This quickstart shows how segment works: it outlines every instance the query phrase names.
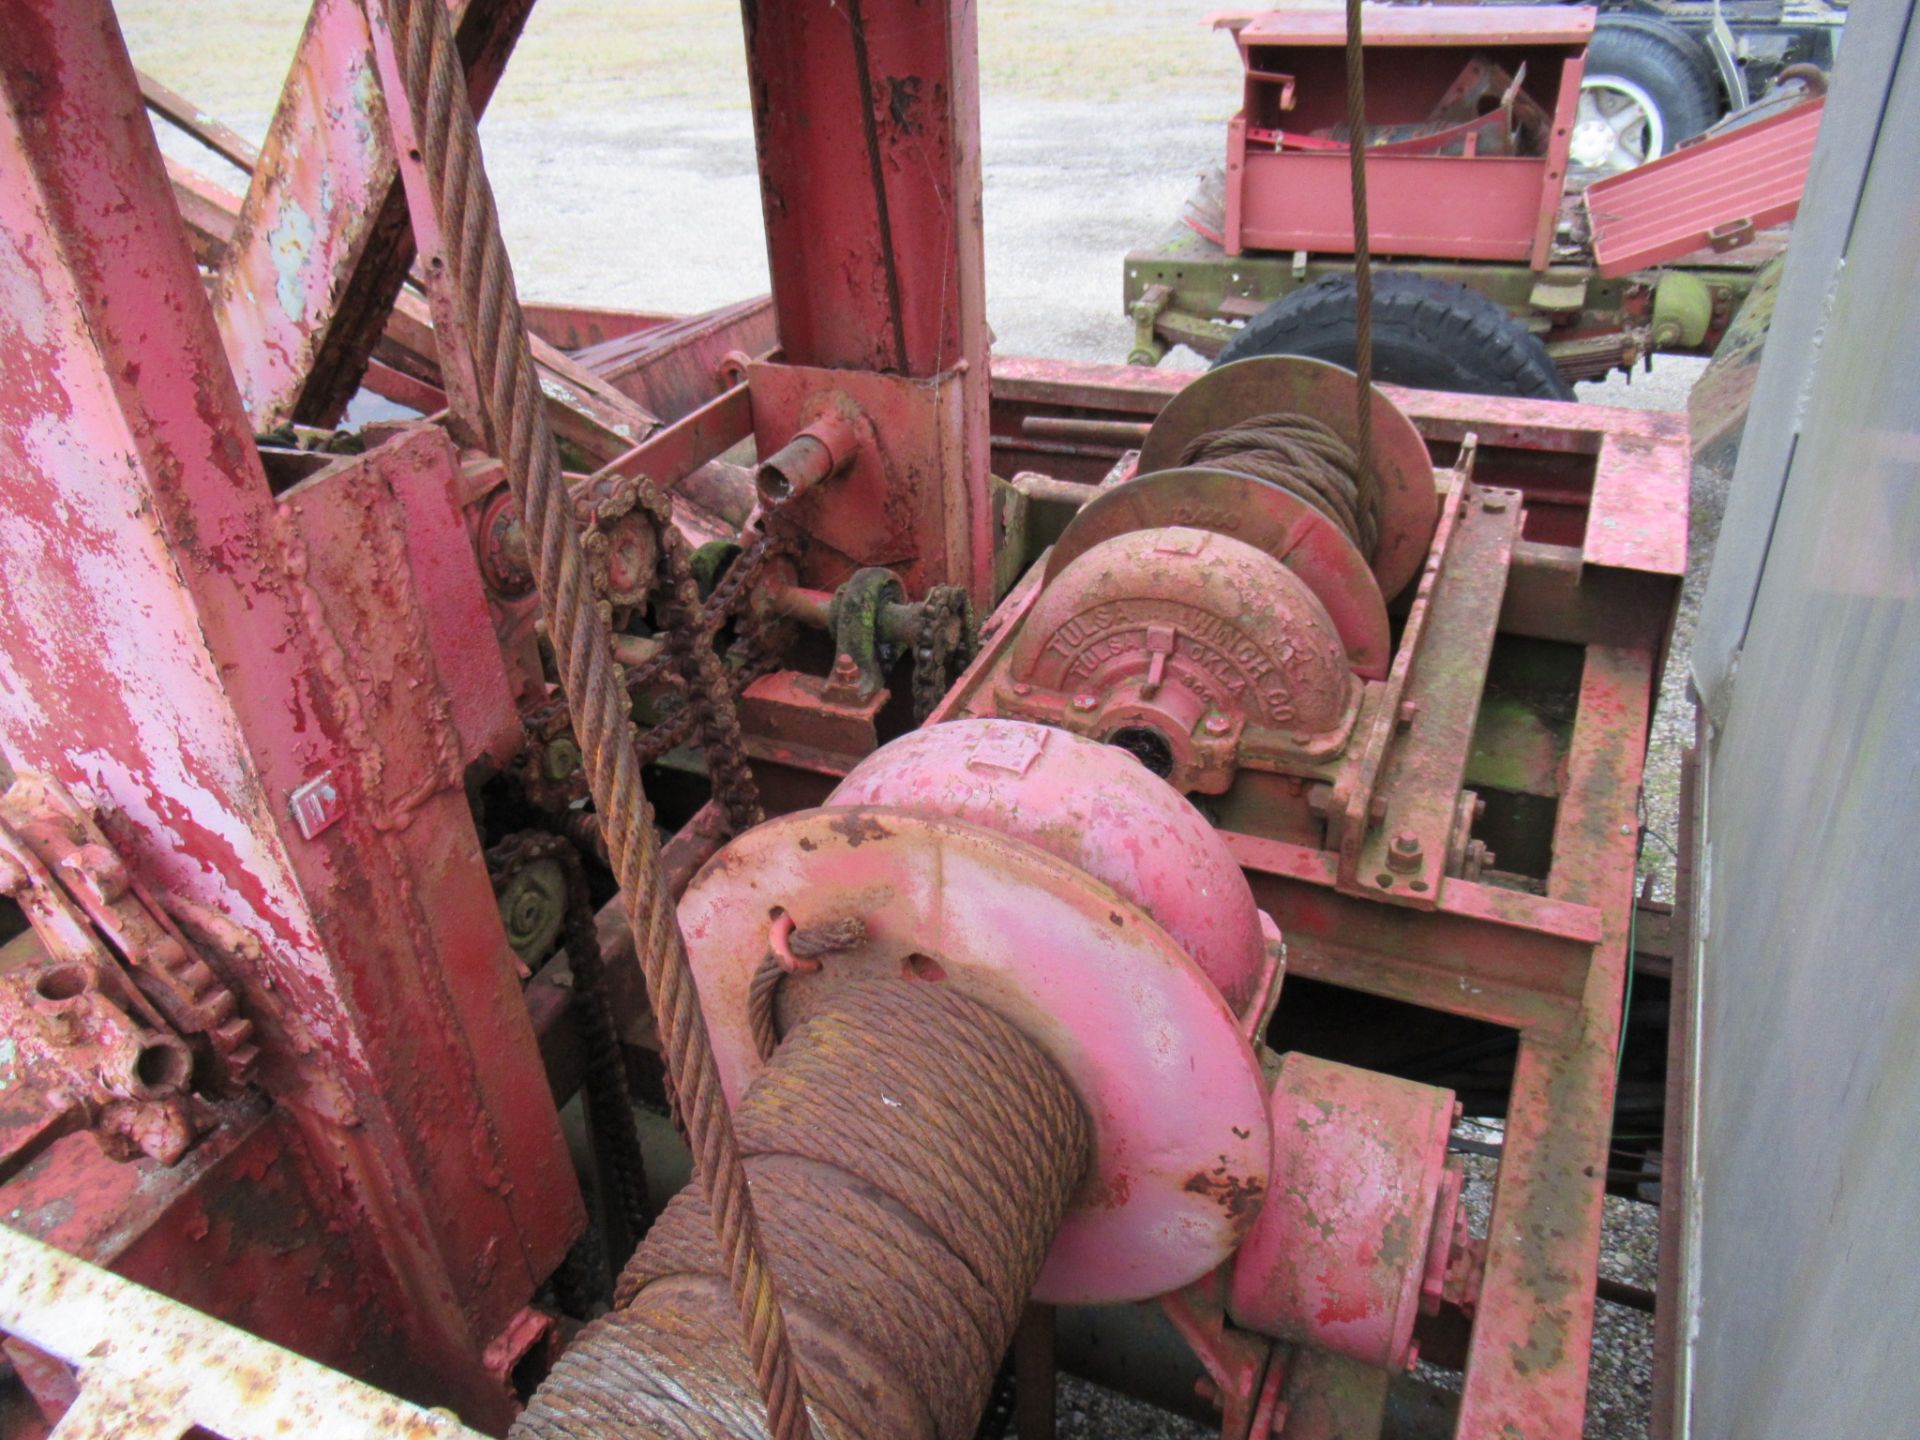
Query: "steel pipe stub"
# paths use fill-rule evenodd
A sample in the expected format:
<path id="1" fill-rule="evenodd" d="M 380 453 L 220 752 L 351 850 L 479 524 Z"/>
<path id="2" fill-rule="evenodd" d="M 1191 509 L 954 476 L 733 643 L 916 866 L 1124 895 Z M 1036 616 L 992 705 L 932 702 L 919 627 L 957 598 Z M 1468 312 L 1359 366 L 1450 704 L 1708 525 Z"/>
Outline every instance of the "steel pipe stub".
<path id="1" fill-rule="evenodd" d="M 1172 398 L 1155 420 L 1141 449 L 1137 472 L 1141 476 L 1178 468 L 1188 446 L 1199 437 L 1266 413 L 1304 414 L 1323 422 L 1351 446 L 1356 441 L 1356 375 L 1340 366 L 1302 356 L 1264 356 L 1242 360 L 1202 374 Z M 1391 601 L 1415 578 L 1426 558 L 1438 518 L 1439 504 L 1431 458 L 1414 424 L 1376 387 L 1372 393 L 1373 447 L 1379 498 L 1379 543 L 1370 563 L 1384 599 Z"/>
<path id="2" fill-rule="evenodd" d="M 1093 1125 L 1095 1158 L 1058 1232 L 1033 1295 L 1046 1303 L 1106 1303 L 1148 1298 L 1191 1282 L 1228 1259 L 1257 1214 L 1269 1178 L 1271 1144 L 1261 1072 L 1236 1016 L 1197 963 L 1142 909 L 1087 872 L 1031 844 L 965 822 L 888 807 L 854 805 L 795 812 L 747 831 L 713 859 L 690 885 L 679 911 L 726 1095 L 735 1106 L 764 1068 L 749 1023 L 748 993 L 776 913 L 805 928 L 860 919 L 865 939 L 826 960 L 821 979 L 906 976 L 946 986 L 993 1009 L 1039 1045 L 1068 1080 Z"/>

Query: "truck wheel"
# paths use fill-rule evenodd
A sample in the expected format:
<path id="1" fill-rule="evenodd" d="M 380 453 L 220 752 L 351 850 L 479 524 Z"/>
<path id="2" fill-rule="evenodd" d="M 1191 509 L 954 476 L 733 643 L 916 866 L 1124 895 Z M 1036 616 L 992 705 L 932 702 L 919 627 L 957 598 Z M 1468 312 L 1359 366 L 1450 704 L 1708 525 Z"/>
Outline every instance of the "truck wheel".
<path id="1" fill-rule="evenodd" d="M 1720 88 L 1710 54 L 1690 35 L 1656 18 L 1635 14 L 1609 13 L 1598 19 L 1587 53 L 1586 65 L 1569 148 L 1569 183 L 1574 189 L 1655 159 L 1708 128 L 1720 116 Z"/>
<path id="2" fill-rule="evenodd" d="M 1540 340 L 1496 302 L 1464 286 L 1405 272 L 1385 271 L 1373 275 L 1373 356 L 1375 380 L 1417 388 L 1501 396 L 1571 400 L 1574 396 Z M 1246 324 L 1218 355 L 1215 366 L 1254 356 L 1292 354 L 1326 360 L 1351 368 L 1355 362 L 1355 284 L 1350 275 L 1326 275 L 1288 294 Z"/>

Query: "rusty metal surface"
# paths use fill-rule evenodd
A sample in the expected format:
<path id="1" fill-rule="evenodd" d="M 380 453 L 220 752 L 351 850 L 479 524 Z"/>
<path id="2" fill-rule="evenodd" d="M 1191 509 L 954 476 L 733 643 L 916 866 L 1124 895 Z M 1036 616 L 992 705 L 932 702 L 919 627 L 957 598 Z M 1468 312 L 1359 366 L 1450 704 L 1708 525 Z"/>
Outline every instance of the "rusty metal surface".
<path id="1" fill-rule="evenodd" d="M 364 7 L 356 0 L 320 0 L 311 11 L 265 142 L 247 169 L 252 172 L 231 243 L 216 272 L 212 289 L 215 313 L 245 404 L 260 429 L 288 418 L 331 424 L 351 396 L 414 255 L 391 148 L 384 98 L 375 72 Z M 462 33 L 472 104 L 482 111 L 532 6 L 532 0 L 460 0 L 453 8 Z"/>
<path id="2" fill-rule="evenodd" d="M 935 584 L 963 584 L 982 608 L 991 598 L 992 517 L 985 486 L 984 447 L 968 448 L 968 408 L 977 403 L 973 370 L 951 371 L 922 380 L 882 373 L 756 362 L 747 371 L 756 446 L 768 455 L 829 413 L 836 414 L 863 438 L 850 464 L 833 485 L 797 502 L 793 516 L 813 540 L 798 572 L 802 583 L 830 590 L 864 565 L 895 568 L 912 600 Z"/>
<path id="3" fill-rule="evenodd" d="M 1041 720 L 1131 748 L 1183 792 L 1223 793 L 1243 765 L 1271 769 L 1323 761 L 1342 750 L 1360 717 L 1363 690 L 1327 611 L 1297 573 L 1230 535 L 1175 527 L 1123 533 L 1086 551 L 1045 586 L 1020 631 L 991 701 L 999 713 Z"/>
<path id="4" fill-rule="evenodd" d="M 0 188 L 7 476 L 4 735 L 9 756 L 89 788 L 126 820 L 133 841 L 120 846 L 135 876 L 227 917 L 255 946 L 229 972 L 261 1032 L 262 1057 L 339 1195 L 390 1217 L 372 1250 L 375 1301 L 358 1312 L 361 1332 L 405 1319 L 398 1346 L 430 1388 L 483 1418 L 501 1415 L 505 1394 L 479 1355 L 569 1244 L 579 1205 L 458 780 L 453 712 L 441 689 L 395 506 L 370 545 L 323 558 L 304 552 L 275 509 L 151 138 L 134 76 L 105 7 L 62 5 L 22 9 L 0 54 L 7 184 Z M 333 630 L 336 575 L 387 643 L 384 683 L 342 661 L 358 629 Z M 298 793 L 333 795 L 303 829 L 288 808 Z M 440 1018 L 389 1030 L 394 1013 Z"/>
<path id="5" fill-rule="evenodd" d="M 1035 1296 L 1049 1302 L 1145 1298 L 1194 1279 L 1226 1258 L 1253 1217 L 1266 1182 L 1267 1154 L 1262 1087 L 1254 1057 L 1221 994 L 1177 944 L 1129 900 L 1044 850 L 966 823 L 887 807 L 833 807 L 781 816 L 737 839 L 698 875 L 682 900 L 682 917 L 728 1094 L 738 1097 L 761 1069 L 748 1020 L 747 991 L 766 942 L 772 905 L 804 927 L 857 915 L 867 928 L 863 945 L 828 962 L 826 971 L 896 975 L 916 953 L 936 961 L 952 987 L 996 1008 L 1046 1048 L 1085 1102 L 1096 1133 L 1096 1167 L 1063 1225 Z M 1123 973 L 1130 982 L 1115 988 L 1101 978 Z"/>
<path id="6" fill-rule="evenodd" d="M 1454 1114 L 1453 1095 L 1446 1091 L 1296 1053 L 1283 1058 L 1271 1094 L 1275 1173 L 1273 1191 L 1234 1260 L 1228 1309 L 1242 1326 L 1388 1370 L 1410 1368 L 1417 1353 L 1412 1331 L 1429 1293 L 1436 1307 L 1458 1212 L 1459 1174 L 1448 1179 L 1446 1156 Z"/>
<path id="7" fill-rule="evenodd" d="M 797 1346 L 815 1422 L 830 1437 L 970 1439 L 1059 1219 L 1088 1161 L 1089 1124 L 1069 1084 L 1040 1047 L 993 1011 L 940 983 L 896 978 L 839 986 L 808 998 L 811 1014 L 790 1033 L 740 1103 L 740 1132 L 781 1288 L 806 1320 Z M 697 1193 L 677 1196 L 620 1278 L 614 1312 L 586 1332 L 542 1389 L 513 1433 L 530 1437 L 668 1432 L 735 1433 L 750 1413 L 738 1346 L 713 1304 L 721 1262 Z"/>
<path id="8" fill-rule="evenodd" d="M 423 1409 L 109 1273 L 19 1232 L 0 1226 L 0 1330 L 77 1368 L 80 1394 L 56 1433 L 75 1439 L 139 1436 L 143 1440 L 177 1440 L 197 1427 L 231 1440 L 278 1440 L 290 1433 L 391 1440 L 479 1440 L 480 1435 L 443 1412 Z"/>
<path id="9" fill-rule="evenodd" d="M 1460 800 L 1514 543 L 1521 523 L 1517 493 L 1473 485 L 1462 471 L 1448 505 L 1458 519 L 1445 547 L 1443 564 L 1423 576 L 1403 632 L 1402 644 L 1358 762 L 1334 785 L 1333 804 L 1345 808 L 1340 840 L 1342 885 L 1377 891 L 1382 899 L 1423 907 L 1433 905 L 1458 868 Z"/>
<path id="10" fill-rule="evenodd" d="M 1197 437 L 1269 411 L 1315 416 L 1351 445 L 1357 440 L 1357 381 L 1351 372 L 1330 363 L 1294 356 L 1254 357 L 1206 374 L 1205 381 L 1181 389 L 1158 413 L 1140 452 L 1139 472 L 1143 475 L 1175 467 Z M 1380 515 L 1378 548 L 1369 558 L 1384 597 L 1391 600 L 1413 579 L 1426 555 L 1437 514 L 1432 462 L 1417 430 L 1377 386 L 1371 405 Z"/>
<path id="11" fill-rule="evenodd" d="M 189 253 L 100 8 L 30 6 L 0 51 L 1 721 L 9 756 L 88 786 L 153 913 L 235 982 L 270 1100 L 214 1101 L 174 1169 L 112 1161 L 62 1124 L 0 1105 L 0 1198 L 28 1225 L 131 1273 L 497 1428 L 511 1372 L 548 1323 L 526 1307 L 581 1218 L 551 1109 L 580 1073 L 577 1002 L 540 980 L 522 995 L 480 851 L 523 801 L 591 854 L 605 848 L 628 950 L 606 955 L 619 1035 L 632 1051 L 686 1044 L 692 1007 L 676 1004 L 647 927 L 760 795 L 727 724 L 733 690 L 766 795 L 780 809 L 816 798 L 851 770 L 834 806 L 758 826 L 701 866 L 683 901 L 701 999 L 720 1020 L 720 1079 L 680 1087 L 697 1128 L 849 975 L 1000 1009 L 1085 1099 L 1097 1151 L 1039 1280 L 1042 1297 L 1139 1297 L 1164 1305 L 1206 1361 L 1233 1433 L 1365 1430 L 1385 1390 L 1376 1372 L 1294 1353 L 1227 1324 L 1222 1266 L 1254 1225 L 1279 1134 L 1265 1101 L 1264 1040 L 1286 973 L 1522 1032 L 1463 1435 L 1563 1437 L 1578 1429 L 1647 702 L 1685 542 L 1684 427 L 1574 407 L 1385 391 L 1374 404 L 1403 461 L 1381 577 L 1431 566 L 1393 657 L 1380 591 L 1354 554 L 1318 554 L 1294 515 L 1224 515 L 1245 491 L 1154 498 L 1123 517 L 1127 448 L 1158 415 L 1147 448 L 1203 411 L 1186 377 L 1032 361 L 994 364 L 988 414 L 970 6 L 768 6 L 748 16 L 782 353 L 763 304 L 677 321 L 586 308 L 541 317 L 551 339 L 596 347 L 590 358 L 516 344 L 517 312 L 437 0 L 374 17 L 397 146 L 437 308 L 301 291 L 323 326 L 327 304 L 381 317 L 387 383 L 505 456 L 459 455 L 433 426 L 370 428 L 352 459 L 274 449 L 275 496 L 248 440 L 249 422 L 222 361 L 190 253 L 207 264 L 252 241 L 221 224 L 217 196 L 175 180 L 199 241 Z M 622 852 L 652 828 L 642 803 L 565 814 L 581 785 L 544 770 L 613 689 L 608 734 L 625 733 L 626 694 L 606 655 L 561 622 L 549 635 L 573 712 L 548 706 L 531 583 L 585 517 L 604 561 L 561 587 L 626 626 L 619 654 L 650 678 L 670 657 L 699 688 L 695 723 L 656 729 L 650 759 L 695 732 L 709 741 L 712 802 L 678 755 L 663 772 L 677 813 L 703 815 L 641 885 Z M 844 657 L 795 625 L 857 569 L 879 566 L 955 624 L 954 591 L 982 610 L 1054 530 L 1023 533 L 987 482 L 989 418 L 1006 457 L 1030 456 L 1048 472 L 1015 490 L 1037 526 L 1081 509 L 1065 544 L 985 621 L 980 654 L 957 686 Z M 1551 702 L 1565 707 L 1568 738 L 1514 771 L 1547 807 L 1528 873 L 1465 864 L 1478 716 L 1512 642 L 1523 638 L 1585 648 L 1584 673 Z M 1368 1202 L 1401 1211 L 1451 1202 L 1419 1161 L 1338 1198 L 1348 1221 L 1315 1323 L 1337 1343 L 1397 1366 L 1406 1359 L 1408 1253 L 1369 1251 Z M 952 1298 L 875 1293 L 898 1386 L 821 1332 L 825 1287 L 797 1309 L 804 1358 L 824 1346 L 870 1381 L 860 1424 L 886 1433 L 960 1434 L 924 1340 Z M 686 1349 L 660 1383 L 719 1381 L 712 1424 L 760 1425 L 726 1263 L 691 1220 L 702 1263 L 646 1287 L 662 1327 L 688 1324 L 720 1349 Z M 1148 727 L 1211 745 L 1204 771 L 1214 829 L 1130 758 L 1062 733 L 979 748 L 1005 721 L 942 725 L 860 764 L 930 708 L 936 721 L 1028 706 L 1061 726 L 1152 748 Z M 1262 675 L 1304 656 L 1332 676 L 1304 742 L 1263 711 L 1259 678 L 1219 688 L 1180 649 L 1222 623 L 1259 632 Z M 316 155 L 365 140 L 350 103 L 321 119 L 313 156 L 287 120 L 279 218 L 310 215 Z M 751 434 L 788 502 L 777 565 L 754 549 L 746 470 L 713 462 Z M 524 477 L 542 411 L 602 467 L 583 487 L 537 454 L 543 487 L 521 520 L 505 482 Z M 345 100 L 365 68 L 315 42 L 282 112 Z M 687 533 L 750 547 L 704 608 L 682 566 Z M 766 956 L 839 935 L 813 976 L 776 977 L 757 1032 L 747 1000 Z M 344 222 L 311 251 L 330 274 L 379 239 Z M 736 617 L 757 653 L 735 678 L 705 643 Z M 79 907 L 133 953 L 159 944 L 135 915 Z M 655 486 L 722 500 L 674 530 Z M 1106 623 L 1144 603 L 1187 605 L 1182 627 Z M 1427 886 L 1417 907 L 1381 904 L 1377 874 Z M 838 1210 L 833 1245 L 857 1246 L 881 1225 Z M 1086 688 L 1039 668 L 1097 651 Z M 1352 405 L 1311 385 L 1294 398 L 1331 421 Z M 399 286 L 405 237 L 367 264 Z M 1235 727 L 1280 728 L 1274 744 L 1229 747 Z M 653 429 L 652 397 L 671 393 L 681 425 Z M 640 926 L 653 994 L 641 994 L 630 920 Z M 770 1312 L 750 1297 L 765 1382 Z M 1453 497 L 1433 538 L 1436 470 Z"/>
<path id="12" fill-rule="evenodd" d="M 891 531 L 904 520 L 917 530 L 904 573 L 912 599 L 928 584 L 963 584 L 982 611 L 991 603 L 992 541 L 988 487 L 988 335 L 985 312 L 975 10 L 943 3 L 925 12 L 889 4 L 807 0 L 746 11 L 747 44 L 773 297 L 784 360 L 789 366 L 833 370 L 889 441 L 887 473 L 896 490 L 883 509 L 873 494 L 843 486 L 835 508 L 849 518 L 842 532 L 823 514 L 825 538 L 841 546 L 884 513 Z M 827 390 L 831 379 L 815 375 L 800 392 L 773 392 L 768 423 L 757 413 L 764 381 L 756 380 L 756 434 L 783 440 L 795 432 L 806 389 Z M 891 550 L 860 563 L 894 564 L 903 551 Z"/>
<path id="13" fill-rule="evenodd" d="M 1826 104 L 1815 98 L 1771 117 L 1689 144 L 1625 173 L 1595 182 L 1583 195 L 1598 274 L 1608 280 L 1706 248 L 1718 251 L 1740 248 L 1760 231 L 1793 219 L 1805 188 Z"/>
<path id="14" fill-rule="evenodd" d="M 475 418 L 501 458 L 525 525 L 534 576 L 616 882 L 623 893 L 674 1089 L 685 1120 L 770 1431 L 779 1440 L 799 1440 L 809 1428 L 780 1302 L 764 1266 L 756 1221 L 685 947 L 658 860 L 652 813 L 642 783 L 630 701 L 615 672 L 610 619 L 583 583 L 588 563 L 553 434 L 545 423 L 539 380 L 519 309 L 499 219 L 480 153 L 476 119 L 459 87 L 452 29 L 440 0 L 389 0 L 372 26 L 377 62 L 393 108 L 395 146 L 417 239 L 439 281 L 433 286 L 445 346 L 462 341 L 475 373 L 487 377 L 484 403 Z M 758 818 L 758 802 L 740 743 L 733 693 L 716 654 L 693 634 L 700 606 L 685 554 L 652 486 L 628 481 L 655 516 L 661 566 L 662 615 L 703 723 L 703 751 L 717 788 L 739 824 Z"/>
<path id="15" fill-rule="evenodd" d="M 1242 475 L 1199 467 L 1184 467 L 1147 474 L 1091 494 L 1047 553 L 1044 571 L 1049 580 L 1090 547 L 1125 532 L 1177 526 L 1214 531 L 1245 541 L 1295 571 L 1319 599 L 1341 637 L 1351 669 L 1366 680 L 1383 678 L 1392 655 L 1386 606 L 1369 566 L 1347 537 L 1321 513 L 1279 487 Z"/>
<path id="16" fill-rule="evenodd" d="M 890 744 L 856 767 L 832 794 L 834 805 L 884 805 L 954 818 L 1034 844 L 1114 888 L 1153 917 L 1210 978 L 1236 1013 L 1244 1014 L 1256 997 L 1266 944 L 1251 895 L 1240 882 L 1237 864 L 1217 833 L 1192 806 L 1118 749 L 1038 726 L 995 720 L 960 720 L 919 731 Z"/>
<path id="17" fill-rule="evenodd" d="M 1522 1033 L 1491 1221 L 1484 1291 L 1473 1329 L 1459 1419 L 1460 1435 L 1539 1437 L 1576 1435 L 1581 1426 L 1593 1329 L 1594 1285 L 1603 1191 L 1597 1179 L 1606 1170 L 1638 839 L 1635 809 L 1651 705 L 1652 657 L 1644 651 L 1592 645 L 1587 652 L 1567 788 L 1556 828 L 1551 897 L 1600 908 L 1603 928 L 1580 997 L 1583 1024 L 1563 1037 Z"/>

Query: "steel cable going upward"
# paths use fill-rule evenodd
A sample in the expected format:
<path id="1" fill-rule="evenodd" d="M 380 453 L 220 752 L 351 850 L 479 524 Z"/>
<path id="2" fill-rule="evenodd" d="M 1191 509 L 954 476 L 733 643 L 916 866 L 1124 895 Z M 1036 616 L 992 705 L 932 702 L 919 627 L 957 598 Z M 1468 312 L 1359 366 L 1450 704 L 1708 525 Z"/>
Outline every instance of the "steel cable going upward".
<path id="1" fill-rule="evenodd" d="M 1346 0 L 1345 72 L 1351 200 L 1354 236 L 1355 322 L 1355 371 L 1359 379 L 1356 409 L 1356 452 L 1359 472 L 1370 477 L 1373 472 L 1372 401 L 1373 362 L 1372 347 L 1372 293 L 1366 171 L 1367 133 L 1365 107 L 1362 19 L 1362 0 Z"/>
<path id="2" fill-rule="evenodd" d="M 386 19 L 416 131 L 429 200 L 443 237 L 446 277 L 430 262 L 429 280 L 448 285 L 467 330 L 485 422 L 522 515 L 536 582 L 614 873 L 619 882 L 718 1243 L 773 1440 L 807 1440 L 812 1431 L 780 1305 L 763 1258 L 759 1229 L 674 909 L 659 870 L 651 809 L 644 795 L 629 704 L 612 656 L 610 625 L 597 606 L 569 491 L 546 417 L 493 196 L 482 166 L 478 137 L 446 7 L 440 0 L 384 0 L 372 23 Z"/>

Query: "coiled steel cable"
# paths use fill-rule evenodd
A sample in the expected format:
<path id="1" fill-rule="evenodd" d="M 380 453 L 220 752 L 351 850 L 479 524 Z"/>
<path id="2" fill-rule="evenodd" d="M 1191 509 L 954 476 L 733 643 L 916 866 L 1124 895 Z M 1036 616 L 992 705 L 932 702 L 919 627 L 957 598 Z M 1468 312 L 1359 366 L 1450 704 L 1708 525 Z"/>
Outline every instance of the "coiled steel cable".
<path id="1" fill-rule="evenodd" d="M 623 892 L 667 1063 L 682 1104 L 717 1244 L 716 1263 L 737 1303 L 747 1351 L 775 1440 L 804 1440 L 810 1429 L 780 1305 L 761 1253 L 757 1222 L 674 909 L 659 870 L 651 809 L 643 793 L 630 708 L 611 653 L 611 628 L 596 604 L 572 500 L 547 421 L 492 192 L 482 166 L 477 132 L 445 5 L 438 0 L 385 0 L 383 10 L 415 129 L 430 204 L 444 240 L 444 281 L 469 338 L 485 422 L 522 516 L 534 575 L 616 879 Z M 731 696 L 723 678 L 709 688 L 709 701 L 731 716 Z M 672 597 L 678 609 L 700 610 L 690 584 Z"/>
<path id="2" fill-rule="evenodd" d="M 1365 559 L 1371 561 L 1379 538 L 1379 507 L 1377 481 L 1356 452 L 1325 422 L 1304 414 L 1276 413 L 1259 415 L 1196 437 L 1183 451 L 1180 463 L 1246 474 L 1273 483 L 1315 508 L 1343 530 Z"/>
<path id="3" fill-rule="evenodd" d="M 969 1440 L 1064 1210 L 1089 1161 L 1088 1120 L 1066 1080 L 1037 1046 L 996 1013 L 939 982 L 871 979 L 823 986 L 738 1108 L 738 1133 L 761 1212 L 762 1233 L 786 1295 L 814 1417 L 831 1440 Z M 589 1326 L 556 1366 L 512 1431 L 513 1440 L 563 1440 L 586 1436 L 759 1436 L 757 1419 L 740 1398 L 749 1374 L 714 1305 L 720 1264 L 698 1192 L 689 1189 L 672 1201 L 620 1279 L 614 1312 Z"/>

